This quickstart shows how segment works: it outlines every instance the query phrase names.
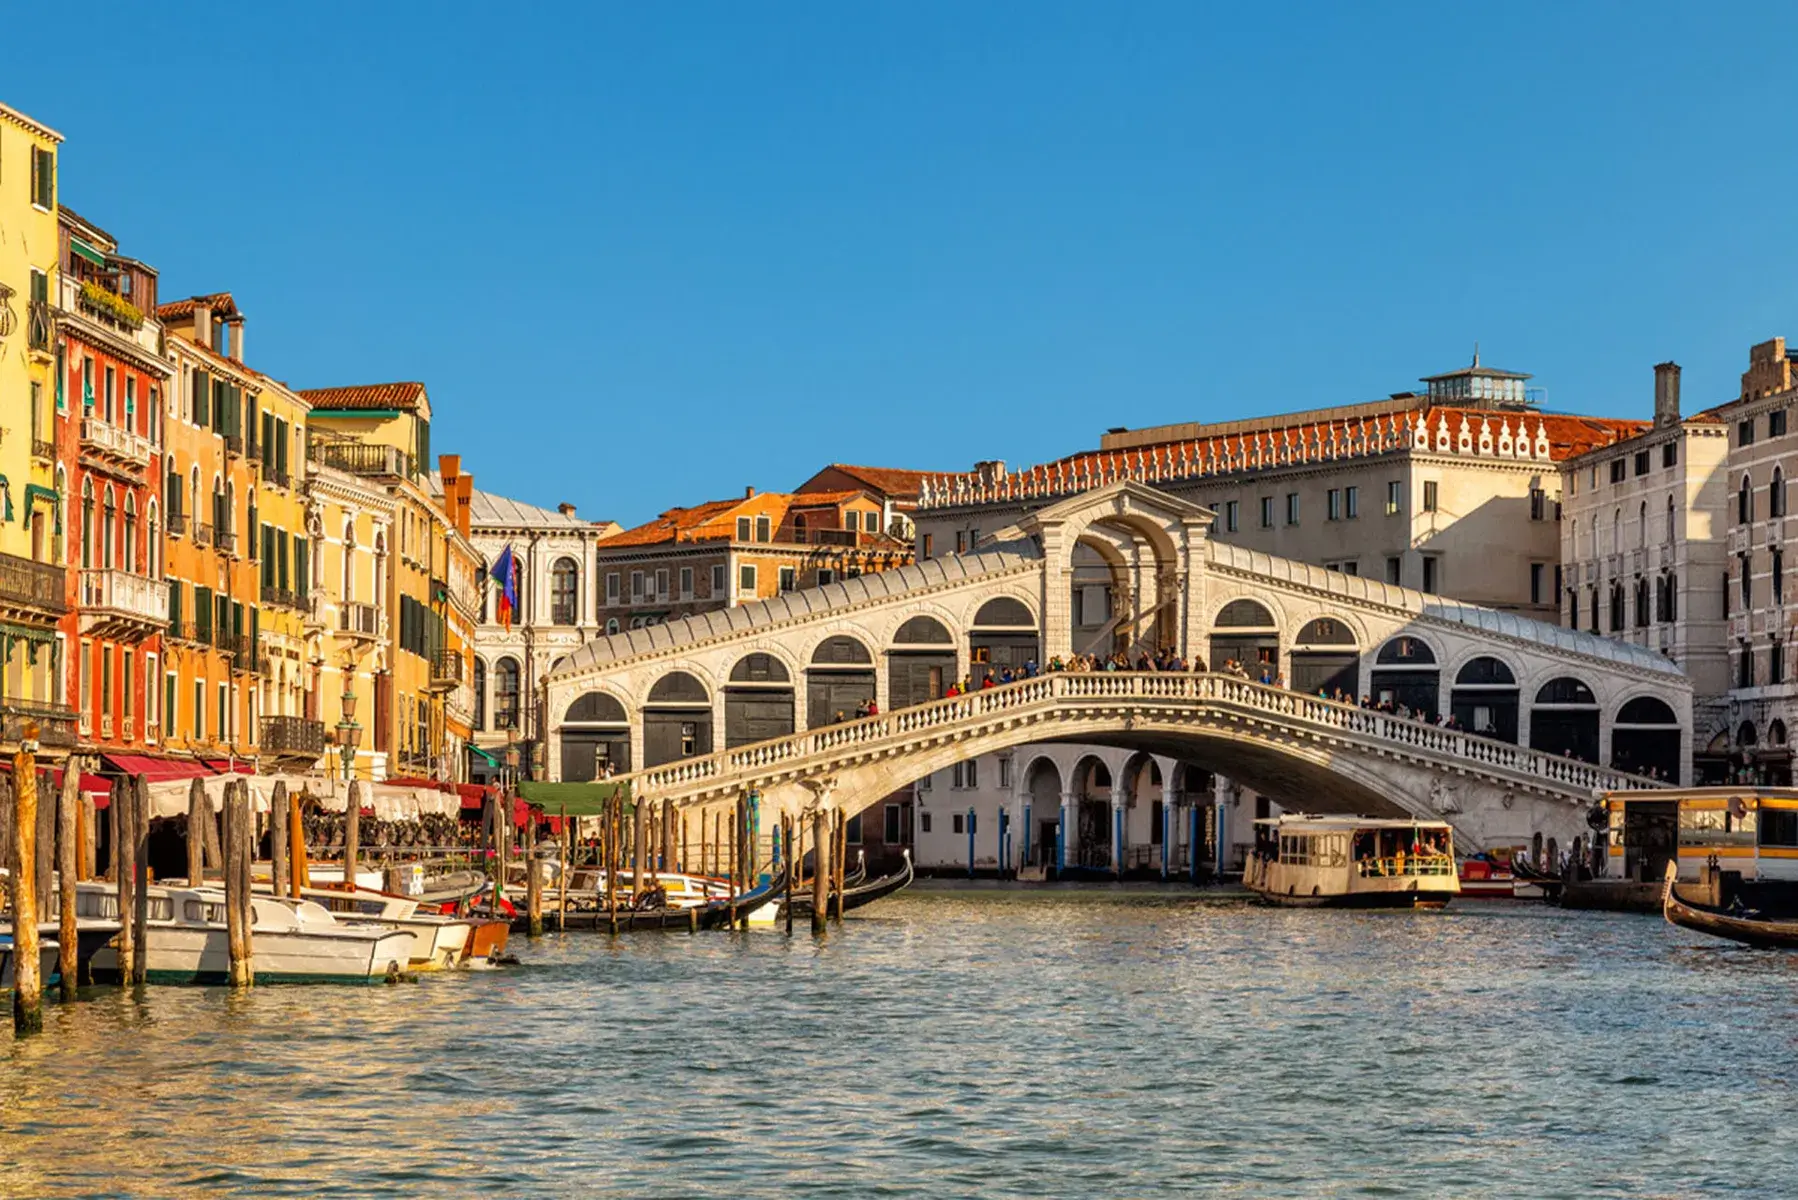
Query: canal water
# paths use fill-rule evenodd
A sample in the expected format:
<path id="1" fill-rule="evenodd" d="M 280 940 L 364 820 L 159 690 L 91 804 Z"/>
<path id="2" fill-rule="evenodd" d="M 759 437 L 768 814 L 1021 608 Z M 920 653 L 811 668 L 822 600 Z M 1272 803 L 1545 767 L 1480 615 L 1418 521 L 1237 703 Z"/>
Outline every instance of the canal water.
<path id="1" fill-rule="evenodd" d="M 410 985 L 371 988 L 153 989 L 136 1000 L 113 991 L 49 1012 L 44 1037 L 1 1044 L 0 1195 L 869 1196 L 1652 1196 L 1797 1194 L 1798 957 L 1745 951 L 1674 930 L 1656 919 L 1465 902 L 1435 914 L 1301 913 L 1138 894 L 917 891 L 871 906 L 822 942 L 777 934 L 546 938 L 509 972 L 432 976 Z"/>

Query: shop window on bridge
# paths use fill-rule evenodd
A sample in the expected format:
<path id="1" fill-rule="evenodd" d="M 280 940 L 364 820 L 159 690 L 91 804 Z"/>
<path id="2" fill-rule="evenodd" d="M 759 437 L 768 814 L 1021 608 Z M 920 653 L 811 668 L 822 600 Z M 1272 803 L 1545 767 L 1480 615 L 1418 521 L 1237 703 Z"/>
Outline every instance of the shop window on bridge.
<path id="1" fill-rule="evenodd" d="M 659 679 L 651 690 L 643 714 L 644 766 L 656 766 L 681 759 L 711 753 L 712 721 L 710 694 L 702 682 L 685 671 L 673 671 Z"/>
<path id="2" fill-rule="evenodd" d="M 1352 699 L 1358 694 L 1360 659 L 1355 632 L 1338 618 L 1318 618 L 1307 623 L 1300 631 L 1291 653 L 1291 685 L 1294 690 L 1333 698 L 1340 694 Z"/>
<path id="3" fill-rule="evenodd" d="M 1512 669 L 1502 660 L 1487 655 L 1468 660 L 1457 673 L 1451 696 L 1451 713 L 1460 727 L 1472 733 L 1513 743 L 1518 740 L 1519 692 Z"/>
<path id="4" fill-rule="evenodd" d="M 1433 722 L 1439 711 L 1440 673 L 1433 647 L 1418 637 L 1402 635 L 1389 640 L 1380 647 L 1370 671 L 1372 699 L 1379 707 Z"/>
<path id="5" fill-rule="evenodd" d="M 905 621 L 895 634 L 895 645 L 888 652 L 889 697 L 887 703 L 889 710 L 896 710 L 941 698 L 950 682 L 957 677 L 957 658 L 952 637 L 947 628 L 932 617 L 920 614 Z"/>
<path id="6" fill-rule="evenodd" d="M 1596 698 L 1589 686 L 1577 678 L 1565 676 L 1552 679 L 1538 690 L 1532 707 L 1530 744 L 1532 749 L 1598 764 L 1599 714 Z"/>
<path id="7" fill-rule="evenodd" d="M 973 665 L 973 681 L 977 687 L 990 675 L 1001 675 L 1008 667 L 1015 677 L 1023 677 L 1028 664 L 1039 661 L 1040 647 L 1034 615 L 1022 602 L 1010 597 L 998 597 L 983 604 L 976 614 L 970 637 L 970 660 Z"/>

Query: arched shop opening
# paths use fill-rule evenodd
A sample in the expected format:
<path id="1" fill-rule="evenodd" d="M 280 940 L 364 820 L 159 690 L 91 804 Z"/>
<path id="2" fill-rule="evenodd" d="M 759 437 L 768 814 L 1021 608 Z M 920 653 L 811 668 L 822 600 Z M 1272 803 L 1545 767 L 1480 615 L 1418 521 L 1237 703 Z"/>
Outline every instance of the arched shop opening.
<path id="1" fill-rule="evenodd" d="M 1440 671 L 1433 649 L 1421 639 L 1403 634 L 1381 645 L 1370 672 L 1370 689 L 1375 705 L 1402 707 L 1421 719 L 1434 720 L 1439 713 Z"/>
<path id="2" fill-rule="evenodd" d="M 854 717 L 859 706 L 874 699 L 876 692 L 876 676 L 872 654 L 866 646 L 852 636 L 838 635 L 827 639 L 816 648 L 807 671 L 807 729 Z"/>
<path id="3" fill-rule="evenodd" d="M 946 627 L 932 617 L 920 614 L 905 621 L 896 632 L 893 646 L 888 652 L 889 695 L 887 708 L 891 711 L 942 698 L 949 684 L 957 680 L 957 659 L 953 638 Z"/>
<path id="4" fill-rule="evenodd" d="M 1066 865 L 1075 868 L 1109 871 L 1111 864 L 1112 826 L 1111 811 L 1112 776 L 1109 767 L 1098 758 L 1089 756 L 1079 760 L 1073 773 L 1075 801 L 1073 840 L 1067 847 Z"/>
<path id="5" fill-rule="evenodd" d="M 1683 752 L 1682 733 L 1674 710 L 1661 699 L 1646 696 L 1633 698 L 1623 705 L 1612 727 L 1611 765 L 1620 770 L 1675 782 L 1679 780 Z"/>
<path id="6" fill-rule="evenodd" d="M 1460 727 L 1469 732 L 1515 744 L 1518 739 L 1520 703 L 1519 689 L 1512 669 L 1501 660 L 1487 655 L 1468 660 L 1458 671 L 1451 691 L 1451 713 Z"/>
<path id="7" fill-rule="evenodd" d="M 674 671 L 657 681 L 652 688 L 643 713 L 644 765 L 650 767 L 710 753 L 712 749 L 712 716 L 710 695 L 702 682 L 688 672 Z"/>
<path id="8" fill-rule="evenodd" d="M 1573 677 L 1559 677 L 1549 681 L 1539 689 L 1532 706 L 1530 744 L 1532 749 L 1573 758 L 1595 764 L 1599 763 L 1599 711 L 1595 695 L 1585 683 Z"/>
<path id="9" fill-rule="evenodd" d="M 1024 603 L 1009 597 L 999 597 L 988 601 L 978 609 L 970 635 L 970 657 L 972 681 L 977 687 L 989 676 L 1010 668 L 1015 676 L 1022 676 L 1027 663 L 1040 663 L 1040 638 L 1035 619 Z"/>
<path id="10" fill-rule="evenodd" d="M 1272 678 L 1279 674 L 1279 633 L 1273 617 L 1267 608 L 1254 600 L 1238 599 L 1225 605 L 1216 618 L 1210 638 L 1210 659 L 1207 665 L 1214 671 L 1224 671 L 1229 662 L 1236 661 L 1253 679 Z"/>
<path id="11" fill-rule="evenodd" d="M 752 653 L 738 661 L 732 669 L 725 691 L 725 749 L 783 736 L 794 732 L 794 694 L 790 673 L 778 657 L 765 653 Z"/>
<path id="12" fill-rule="evenodd" d="M 1358 695 L 1360 659 L 1354 632 L 1345 622 L 1335 618 L 1318 618 L 1307 623 L 1300 631 L 1291 650 L 1291 687 L 1296 691 L 1333 697 L 1339 692 L 1352 700 Z"/>
<path id="13" fill-rule="evenodd" d="M 1029 812 L 1022 818 L 1030 840 L 1029 846 L 1020 846 L 1020 863 L 1032 866 L 1053 866 L 1062 790 L 1060 771 L 1052 760 L 1045 756 L 1036 759 L 1028 766 L 1024 782 Z"/>
<path id="14" fill-rule="evenodd" d="M 588 692 L 576 699 L 565 712 L 561 724 L 561 780 L 568 782 L 584 782 L 603 777 L 608 765 L 618 774 L 631 770 L 630 730 L 625 707 L 612 696 L 599 692 Z"/>

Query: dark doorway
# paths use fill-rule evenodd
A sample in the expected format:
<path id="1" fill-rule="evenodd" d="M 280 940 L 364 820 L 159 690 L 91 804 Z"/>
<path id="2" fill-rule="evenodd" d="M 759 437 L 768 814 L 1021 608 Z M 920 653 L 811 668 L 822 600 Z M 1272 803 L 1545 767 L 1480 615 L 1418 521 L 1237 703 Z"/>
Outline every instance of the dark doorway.
<path id="1" fill-rule="evenodd" d="M 1677 856 L 1678 818 L 1678 801 L 1639 801 L 1632 799 L 1624 804 L 1622 836 L 1624 853 L 1624 870 L 1626 878 L 1640 882 L 1655 882 L 1664 879 L 1667 864 Z"/>
<path id="2" fill-rule="evenodd" d="M 659 680 L 652 688 L 643 713 L 645 766 L 650 767 L 712 753 L 712 716 L 709 693 L 699 680 L 686 672 L 675 671 Z"/>
<path id="3" fill-rule="evenodd" d="M 1409 636 L 1400 636 L 1389 641 L 1380 648 L 1370 673 L 1370 686 L 1374 704 L 1406 708 L 1419 719 L 1434 721 L 1439 712 L 1440 673 L 1433 650 L 1423 640 Z"/>
<path id="4" fill-rule="evenodd" d="M 787 667 L 777 658 L 765 652 L 746 655 L 733 667 L 725 693 L 725 745 L 726 749 L 788 735 L 794 731 L 794 696 Z"/>
<path id="5" fill-rule="evenodd" d="M 956 659 L 955 654 L 903 653 L 896 651 L 889 655 L 889 710 L 895 710 L 941 698 L 950 683 L 955 681 Z"/>
<path id="6" fill-rule="evenodd" d="M 1009 597 L 999 597 L 985 603 L 977 612 L 970 638 L 971 681 L 978 687 L 989 675 L 997 675 L 1009 667 L 1015 677 L 1022 677 L 1027 663 L 1040 663 L 1040 642 L 1034 617 L 1024 603 Z"/>
<path id="7" fill-rule="evenodd" d="M 1534 749 L 1595 764 L 1599 763 L 1599 714 L 1595 696 L 1587 685 L 1572 677 L 1561 677 L 1549 681 L 1538 692 L 1532 707 L 1530 746 Z"/>
<path id="8" fill-rule="evenodd" d="M 807 672 L 807 696 L 806 719 L 808 729 L 830 724 L 841 714 L 844 719 L 852 719 L 861 705 L 873 701 L 876 695 L 876 676 L 871 652 L 859 640 L 846 636 L 828 638 L 816 649 Z"/>
<path id="9" fill-rule="evenodd" d="M 576 699 L 563 714 L 561 734 L 561 780 L 568 782 L 586 782 L 602 777 L 608 763 L 616 774 L 631 770 L 630 731 L 625 709 L 617 699 L 600 692 L 588 692 Z"/>
<path id="10" fill-rule="evenodd" d="M 1518 737 L 1520 703 L 1518 687 L 1511 668 L 1499 659 L 1483 656 L 1469 660 L 1457 673 L 1451 693 L 1451 714 L 1464 731 L 1516 744 Z"/>
<path id="11" fill-rule="evenodd" d="M 1624 703 L 1613 726 L 1611 766 L 1623 771 L 1678 782 L 1682 757 L 1682 733 L 1673 710 L 1661 700 L 1651 697 L 1638 697 Z"/>

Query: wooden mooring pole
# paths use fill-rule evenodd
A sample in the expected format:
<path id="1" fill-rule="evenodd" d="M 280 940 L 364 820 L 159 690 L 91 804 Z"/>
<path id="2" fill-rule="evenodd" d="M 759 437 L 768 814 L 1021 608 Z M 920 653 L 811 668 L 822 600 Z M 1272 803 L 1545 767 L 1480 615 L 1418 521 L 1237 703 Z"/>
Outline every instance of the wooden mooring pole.
<path id="1" fill-rule="evenodd" d="M 812 881 L 812 908 L 811 927 L 814 934 L 825 933 L 827 917 L 828 887 L 830 877 L 829 856 L 829 814 L 821 805 L 813 813 L 813 851 L 814 863 Z"/>
<path id="2" fill-rule="evenodd" d="M 345 888 L 352 890 L 357 887 L 357 872 L 360 856 L 360 824 L 361 790 L 359 781 L 351 780 L 347 790 L 344 832 L 343 881 Z"/>
<path id="3" fill-rule="evenodd" d="M 632 886 L 631 899 L 633 909 L 637 906 L 646 890 L 646 842 L 647 802 L 639 797 L 633 805 L 632 838 Z"/>
<path id="4" fill-rule="evenodd" d="M 606 904 L 609 920 L 609 933 L 617 935 L 617 895 L 618 855 L 617 840 L 620 821 L 619 812 L 621 804 L 620 798 L 614 794 L 607 806 L 607 810 L 602 822 L 601 851 L 604 861 L 603 865 L 606 891 Z"/>
<path id="5" fill-rule="evenodd" d="M 573 846 L 577 836 L 579 818 L 575 818 L 572 826 L 564 803 L 560 810 L 562 836 L 561 834 L 558 909 L 558 929 L 565 932 L 568 894 L 572 876 L 573 862 Z"/>
<path id="6" fill-rule="evenodd" d="M 253 911 L 251 887 L 252 825 L 250 816 L 248 783 L 240 779 L 227 783 L 223 806 L 224 826 L 223 846 L 229 974 L 229 984 L 234 987 L 252 987 L 254 979 L 251 921 Z"/>
<path id="7" fill-rule="evenodd" d="M 272 792 L 269 818 L 271 891 L 278 897 L 288 894 L 288 802 L 286 782 L 277 779 Z"/>
<path id="8" fill-rule="evenodd" d="M 539 938 L 543 935 L 542 875 L 536 852 L 536 821 L 534 813 L 527 813 L 523 831 L 523 859 L 526 875 L 526 892 L 528 927 L 528 937 Z"/>
<path id="9" fill-rule="evenodd" d="M 23 745 L 13 758 L 14 795 L 12 856 L 9 865 L 12 895 L 14 980 L 13 991 L 13 1013 L 15 1033 L 22 1036 L 42 1031 L 42 982 L 40 972 L 36 873 L 38 828 L 36 758 L 33 748 L 38 733 L 35 723 L 28 722 L 24 730 Z"/>
<path id="10" fill-rule="evenodd" d="M 738 893 L 740 857 L 737 852 L 736 841 L 737 829 L 734 821 L 728 839 L 727 846 L 721 844 L 721 850 L 726 850 L 728 901 L 728 921 L 730 928 L 736 927 L 738 911 L 736 899 Z"/>
<path id="11" fill-rule="evenodd" d="M 141 986 L 147 979 L 147 951 L 148 889 L 150 878 L 148 859 L 149 793 L 147 778 L 141 774 L 133 777 L 130 792 L 132 808 L 132 867 L 134 882 L 131 920 L 137 953 L 134 961 L 132 983 Z"/>
<path id="12" fill-rule="evenodd" d="M 832 889 L 834 904 L 834 913 L 836 921 L 840 926 L 843 916 L 843 895 L 845 883 L 847 852 L 847 814 L 840 809 L 835 813 L 836 835 L 836 844 L 832 853 L 833 873 Z"/>
<path id="13" fill-rule="evenodd" d="M 798 840 L 796 836 L 797 823 L 791 814 L 782 813 L 783 845 L 785 856 L 786 883 L 784 908 L 786 933 L 790 936 L 793 931 L 793 904 L 798 884 L 798 874 L 800 862 Z"/>
<path id="14" fill-rule="evenodd" d="M 61 997 L 65 1000 L 74 1000 L 79 982 L 78 973 L 77 881 L 79 873 L 80 760 L 72 757 L 65 761 L 63 779 L 57 810 L 57 862 L 59 901 L 59 968 Z"/>
<path id="15" fill-rule="evenodd" d="M 205 854 L 205 836 L 203 822 L 211 820 L 210 808 L 202 780 L 196 777 L 190 782 L 186 838 L 187 864 L 187 881 L 189 886 L 198 887 L 204 882 Z"/>

